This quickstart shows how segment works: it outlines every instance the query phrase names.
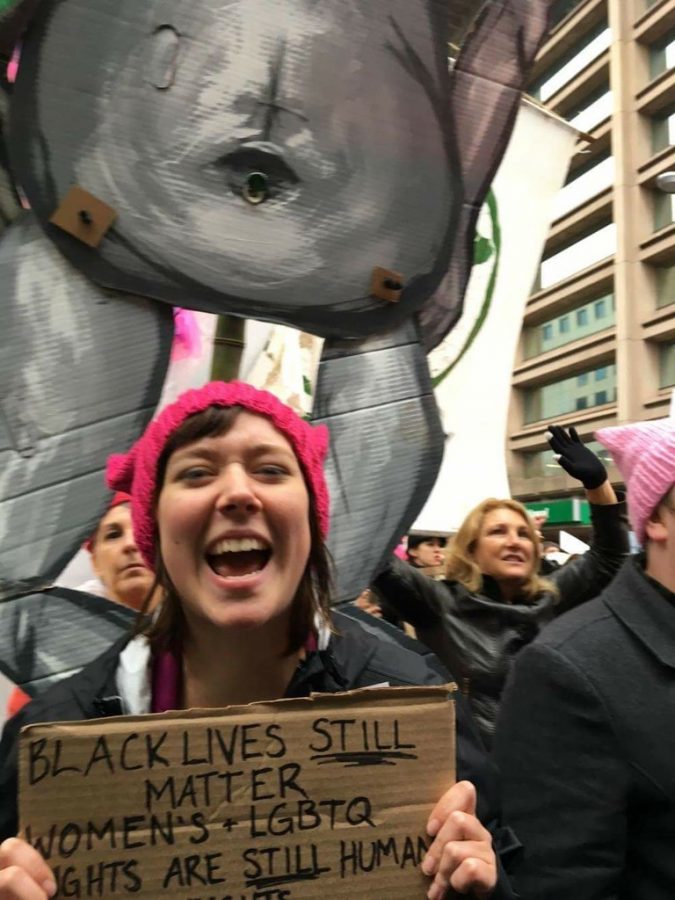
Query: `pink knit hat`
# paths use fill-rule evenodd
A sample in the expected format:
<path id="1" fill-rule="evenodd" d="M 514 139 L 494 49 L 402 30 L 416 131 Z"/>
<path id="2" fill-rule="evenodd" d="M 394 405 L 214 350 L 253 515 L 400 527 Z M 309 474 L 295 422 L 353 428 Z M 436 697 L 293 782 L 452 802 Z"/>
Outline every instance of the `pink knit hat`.
<path id="1" fill-rule="evenodd" d="M 132 498 L 127 492 L 121 491 L 117 491 L 113 496 L 102 518 L 111 510 L 119 505 L 130 504 Z M 95 528 L 95 530 L 91 536 L 84 541 L 82 547 L 91 553 L 93 551 L 95 539 L 101 519 Z"/>
<path id="2" fill-rule="evenodd" d="M 323 470 L 323 463 L 327 451 L 329 434 L 326 426 L 312 426 L 297 415 L 294 411 L 271 394 L 241 382 L 227 382 L 217 381 L 184 393 L 172 404 L 164 408 L 148 426 L 144 433 L 126 454 L 109 456 L 107 463 L 106 478 L 110 488 L 129 492 L 131 496 L 132 523 L 137 546 L 146 563 L 153 569 L 155 563 L 153 506 L 155 494 L 158 461 L 168 438 L 187 418 L 211 406 L 222 407 L 238 406 L 267 418 L 289 441 L 301 465 L 314 500 L 322 536 L 326 536 L 329 525 L 329 496 Z"/>
<path id="3" fill-rule="evenodd" d="M 595 438 L 609 450 L 626 484 L 630 522 L 639 542 L 644 545 L 646 523 L 650 515 L 675 483 L 675 419 L 668 418 L 602 429 L 595 433 Z"/>

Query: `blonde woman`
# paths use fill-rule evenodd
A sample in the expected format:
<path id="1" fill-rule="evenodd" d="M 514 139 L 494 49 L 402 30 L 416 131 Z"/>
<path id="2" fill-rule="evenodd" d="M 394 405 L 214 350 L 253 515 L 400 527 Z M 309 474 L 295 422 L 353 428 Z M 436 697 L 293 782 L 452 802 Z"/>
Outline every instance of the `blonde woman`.
<path id="1" fill-rule="evenodd" d="M 579 439 L 573 428 L 568 432 L 552 425 L 549 440 L 563 469 L 583 483 L 590 504 L 594 534 L 589 552 L 544 578 L 539 575 L 541 548 L 539 537 L 524 506 L 510 499 L 486 499 L 469 513 L 453 540 L 443 581 L 434 581 L 395 559 L 375 581 L 375 586 L 403 618 L 415 627 L 418 638 L 428 645 L 454 674 L 469 700 L 484 741 L 490 747 L 501 694 L 513 655 L 537 636 L 541 628 L 559 614 L 597 595 L 612 579 L 629 550 L 623 502 L 619 502 L 602 463 Z"/>

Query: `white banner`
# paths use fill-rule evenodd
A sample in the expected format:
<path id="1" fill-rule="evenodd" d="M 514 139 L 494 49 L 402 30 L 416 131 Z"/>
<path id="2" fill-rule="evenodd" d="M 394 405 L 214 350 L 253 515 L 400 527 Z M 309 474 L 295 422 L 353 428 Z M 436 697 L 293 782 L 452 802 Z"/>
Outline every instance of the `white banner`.
<path id="1" fill-rule="evenodd" d="M 435 391 L 448 437 L 442 469 L 430 497 L 413 528 L 419 531 L 455 532 L 470 509 L 487 496 L 509 497 L 505 450 L 512 372 L 525 306 L 533 284 L 550 225 L 555 197 L 563 184 L 577 134 L 572 127 L 526 100 L 522 105 L 510 145 L 496 177 L 488 202 L 483 208 L 478 224 L 477 259 L 470 279 L 462 318 L 443 343 L 429 356 L 432 375 L 440 381 Z"/>

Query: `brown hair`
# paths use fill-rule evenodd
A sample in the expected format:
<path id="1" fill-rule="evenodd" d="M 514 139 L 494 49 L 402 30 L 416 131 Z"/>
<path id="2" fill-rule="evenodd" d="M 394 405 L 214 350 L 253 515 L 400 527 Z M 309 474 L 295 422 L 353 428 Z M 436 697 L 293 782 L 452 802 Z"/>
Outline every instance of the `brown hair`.
<path id="1" fill-rule="evenodd" d="M 518 502 L 510 499 L 487 498 L 475 507 L 466 517 L 452 541 L 449 552 L 446 570 L 446 578 L 460 583 L 472 592 L 479 592 L 483 585 L 483 575 L 475 561 L 473 555 L 480 533 L 485 516 L 491 512 L 504 508 L 512 510 L 522 517 L 534 548 L 532 571 L 523 584 L 521 589 L 524 601 L 533 601 L 540 593 L 547 592 L 557 594 L 557 590 L 551 582 L 539 576 L 538 572 L 541 556 L 541 544 L 533 524 L 524 506 Z"/>
<path id="2" fill-rule="evenodd" d="M 289 640 L 286 653 L 290 654 L 300 649 L 315 626 L 314 618 L 317 612 L 326 625 L 331 626 L 329 613 L 332 587 L 332 572 L 330 556 L 322 536 L 313 496 L 308 486 L 309 505 L 310 549 L 308 560 L 292 604 Z M 179 644 L 186 625 L 180 598 L 170 579 L 160 553 L 156 516 L 155 529 L 156 565 L 155 582 L 141 610 L 138 631 L 147 635 L 155 651 Z M 211 406 L 185 420 L 168 438 L 158 462 L 154 501 L 155 511 L 163 483 L 167 464 L 171 455 L 180 448 L 203 438 L 224 435 L 231 428 L 240 412 L 245 411 L 240 407 L 219 407 Z M 164 599 L 152 623 L 142 618 L 147 612 L 152 592 L 158 584 L 164 590 Z"/>

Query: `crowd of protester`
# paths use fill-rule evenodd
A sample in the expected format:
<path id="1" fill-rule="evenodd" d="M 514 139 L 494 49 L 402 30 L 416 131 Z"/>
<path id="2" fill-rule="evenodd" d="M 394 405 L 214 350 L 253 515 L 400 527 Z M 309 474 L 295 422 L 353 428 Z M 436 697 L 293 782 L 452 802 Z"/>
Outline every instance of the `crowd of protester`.
<path id="1" fill-rule="evenodd" d="M 209 708 L 381 685 L 442 684 L 450 678 L 457 682 L 457 778 L 428 816 L 430 849 L 422 864 L 431 900 L 455 893 L 478 898 L 537 900 L 663 900 L 675 896 L 675 866 L 666 850 L 675 816 L 675 784 L 670 763 L 675 749 L 667 719 L 675 684 L 675 426 L 670 420 L 604 429 L 596 436 L 611 452 L 626 484 L 629 521 L 645 552 L 630 557 L 625 500 L 613 490 L 604 466 L 573 430 L 552 427 L 547 437 L 561 466 L 582 485 L 591 510 L 592 534 L 588 551 L 567 561 L 555 544 L 546 555 L 539 523 L 514 500 L 487 498 L 471 511 L 454 535 L 411 534 L 401 559 L 394 554 L 352 610 L 332 606 L 330 561 L 325 547 L 330 505 L 323 467 L 328 438 L 326 428 L 311 426 L 269 394 L 239 383 L 216 382 L 186 393 L 161 413 L 127 454 L 110 460 L 107 477 L 115 496 L 87 545 L 98 580 L 108 598 L 140 610 L 137 629 L 76 675 L 59 683 L 15 714 L 4 727 L 0 751 L 0 900 L 43 900 L 56 892 L 53 874 L 36 849 L 17 836 L 17 752 L 19 729 L 30 723 L 81 720 L 112 715 Z M 379 622 L 387 622 L 388 639 L 378 635 Z"/>

